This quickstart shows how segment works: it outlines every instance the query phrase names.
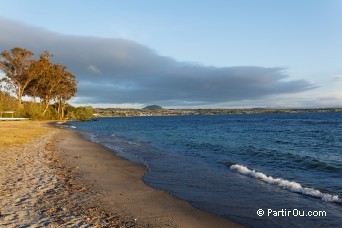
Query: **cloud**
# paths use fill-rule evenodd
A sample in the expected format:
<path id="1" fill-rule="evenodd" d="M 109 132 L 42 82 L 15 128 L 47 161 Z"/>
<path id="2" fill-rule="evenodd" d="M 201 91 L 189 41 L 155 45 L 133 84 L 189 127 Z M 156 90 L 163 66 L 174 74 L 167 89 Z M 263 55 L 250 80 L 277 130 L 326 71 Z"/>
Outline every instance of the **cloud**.
<path id="1" fill-rule="evenodd" d="M 333 81 L 338 82 L 342 82 L 342 75 L 337 75 L 333 76 Z"/>
<path id="2" fill-rule="evenodd" d="M 93 65 L 89 65 L 87 68 L 91 73 L 96 74 L 100 74 L 101 72 L 101 70 L 97 68 L 97 67 Z"/>
<path id="3" fill-rule="evenodd" d="M 162 56 L 147 46 L 128 40 L 66 35 L 51 32 L 41 28 L 35 27 L 11 20 L 0 18 L 0 50 L 8 50 L 17 46 L 29 49 L 38 54 L 46 50 L 50 51 L 54 56 L 53 60 L 67 66 L 71 72 L 75 74 L 79 83 L 79 88 L 76 101 L 80 103 L 93 103 L 113 104 L 136 103 L 145 104 L 156 103 L 162 105 L 202 105 L 251 99 L 257 99 L 278 94 L 290 94 L 309 90 L 315 87 L 307 81 L 301 80 L 289 81 L 285 69 L 276 67 L 270 68 L 250 66 L 232 67 L 210 67 L 197 64 L 177 61 L 173 58 Z"/>

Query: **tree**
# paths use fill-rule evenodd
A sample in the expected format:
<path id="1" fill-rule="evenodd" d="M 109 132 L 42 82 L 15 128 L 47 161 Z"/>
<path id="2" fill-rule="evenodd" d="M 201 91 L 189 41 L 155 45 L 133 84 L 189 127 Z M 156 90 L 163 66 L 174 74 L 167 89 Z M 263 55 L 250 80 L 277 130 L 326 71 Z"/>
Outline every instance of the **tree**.
<path id="1" fill-rule="evenodd" d="M 32 64 L 30 70 L 30 74 L 36 75 L 35 79 L 30 82 L 27 89 L 26 94 L 32 97 L 39 97 L 41 102 L 44 106 L 44 110 L 42 116 L 47 112 L 54 94 L 55 94 L 55 88 L 59 84 L 56 75 L 55 70 L 50 60 L 52 56 L 49 52 L 45 51 L 41 56 L 40 54 L 40 59 Z"/>
<path id="2" fill-rule="evenodd" d="M 40 55 L 38 60 L 31 59 L 33 52 L 22 48 L 14 48 L 9 51 L 3 51 L 0 55 L 0 68 L 5 74 L 4 79 L 0 80 L 0 86 L 2 86 L 2 82 L 4 82 L 7 90 L 16 94 L 18 99 L 18 107 L 21 108 L 22 97 L 26 95 L 33 98 L 32 107 L 34 107 L 34 114 L 36 117 L 38 113 L 42 112 L 41 117 L 45 116 L 46 112 L 50 113 L 49 117 L 63 119 L 64 117 L 66 103 L 77 91 L 77 83 L 74 75 L 69 72 L 66 67 L 60 64 L 53 64 L 49 59 L 53 56 L 47 51 Z M 52 116 L 50 111 L 53 111 L 50 104 L 54 101 L 55 103 L 54 107 L 56 112 Z M 40 104 L 39 106 L 36 102 L 36 98 L 39 98 Z"/>
<path id="3" fill-rule="evenodd" d="M 51 69 L 52 64 L 49 59 L 53 56 L 47 51 L 45 51 L 42 55 L 41 53 L 39 60 L 33 61 L 31 65 L 29 70 L 29 74 L 34 75 L 33 80 L 31 80 L 26 89 L 24 95 L 27 95 L 32 97 L 34 102 L 35 102 L 37 97 L 39 97 L 39 90 L 42 90 L 41 86 L 49 76 L 50 72 L 50 67 Z"/>
<path id="4" fill-rule="evenodd" d="M 8 52 L 9 51 L 3 51 L 0 55 L 0 69 L 5 73 L 5 77 L 3 80 L 8 86 L 11 92 L 13 92 L 16 94 L 18 101 L 18 107 L 20 107 L 22 102 L 22 97 L 29 83 L 34 79 L 35 75 L 28 72 L 33 61 L 31 58 L 34 54 L 34 53 L 28 50 L 16 47 L 12 49 Z"/>
<path id="5" fill-rule="evenodd" d="M 44 110 L 41 116 L 44 116 L 49 109 L 50 105 L 53 100 L 57 103 L 57 110 L 56 110 L 59 119 L 63 119 L 64 117 L 65 106 L 67 101 L 73 96 L 74 96 L 77 90 L 77 83 L 74 75 L 67 71 L 67 67 L 60 64 L 52 64 L 50 60 L 52 56 L 49 52 L 46 51 L 41 55 L 39 60 L 33 63 L 30 70 L 32 74 L 36 75 L 35 79 L 31 81 L 28 87 L 26 94 L 33 97 L 39 97 L 44 106 Z"/>
<path id="6" fill-rule="evenodd" d="M 66 102 L 74 96 L 77 91 L 77 83 L 74 75 L 67 71 L 67 67 L 59 66 L 58 76 L 59 78 L 59 82 L 56 89 L 56 97 L 58 105 L 58 110 L 57 110 L 59 117 L 59 119 L 63 119 L 64 117 Z"/>

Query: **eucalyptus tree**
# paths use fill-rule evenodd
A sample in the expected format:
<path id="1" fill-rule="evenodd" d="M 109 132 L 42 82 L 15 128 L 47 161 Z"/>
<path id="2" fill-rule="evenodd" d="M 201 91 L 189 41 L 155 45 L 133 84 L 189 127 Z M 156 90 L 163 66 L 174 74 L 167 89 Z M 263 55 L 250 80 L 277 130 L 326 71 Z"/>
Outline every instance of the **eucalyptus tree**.
<path id="1" fill-rule="evenodd" d="M 33 78 L 28 85 L 26 90 L 25 91 L 24 95 L 28 95 L 28 96 L 32 97 L 34 102 L 36 101 L 36 98 L 39 98 L 41 93 L 42 92 L 38 91 L 42 89 L 42 84 L 46 82 L 46 78 L 50 77 L 52 64 L 50 60 L 52 56 L 48 51 L 46 51 L 42 54 L 41 54 L 38 60 L 32 62 L 32 63 L 29 70 L 29 74 L 34 75 Z"/>
<path id="2" fill-rule="evenodd" d="M 40 57 L 40 59 L 33 63 L 31 69 L 31 73 L 36 75 L 35 79 L 31 81 L 28 87 L 26 94 L 32 97 L 38 97 L 40 100 L 44 110 L 43 109 L 42 116 L 43 116 L 48 112 L 51 102 L 55 101 L 57 104 L 57 112 L 60 119 L 64 118 L 64 112 L 66 103 L 70 98 L 74 96 L 77 90 L 77 83 L 74 75 L 67 71 L 67 67 L 60 64 L 54 64 L 49 60 L 52 56 L 49 52 L 45 51 Z"/>
<path id="3" fill-rule="evenodd" d="M 75 95 L 77 91 L 77 85 L 76 78 L 72 73 L 68 72 L 67 68 L 58 64 L 54 66 L 56 66 L 58 76 L 58 80 L 59 82 L 56 89 L 56 96 L 55 98 L 58 105 L 58 109 L 57 111 L 60 119 L 63 119 L 64 117 L 65 108 L 67 101 L 71 99 L 71 97 L 75 96 Z"/>
<path id="4" fill-rule="evenodd" d="M 60 64 L 53 64 L 50 59 L 53 56 L 47 51 L 40 55 L 38 60 L 30 59 L 35 53 L 25 49 L 16 47 L 8 51 L 3 51 L 0 55 L 0 69 L 5 73 L 5 77 L 0 81 L 4 81 L 9 91 L 16 94 L 18 101 L 18 105 L 20 108 L 22 101 L 22 97 L 25 95 L 32 97 L 34 102 L 39 98 L 42 110 L 42 116 L 44 116 L 49 109 L 51 102 L 55 101 L 57 105 L 56 111 L 59 118 L 64 118 L 64 114 L 66 102 L 72 97 L 74 96 L 77 91 L 77 83 L 74 75 L 68 71 L 67 67 Z"/>
<path id="5" fill-rule="evenodd" d="M 18 102 L 18 107 L 20 107 L 22 102 L 22 98 L 26 88 L 30 82 L 34 79 L 35 75 L 30 73 L 30 67 L 33 61 L 31 58 L 35 54 L 27 49 L 16 47 L 8 51 L 3 51 L 0 55 L 0 69 L 4 72 L 5 76 L 2 81 L 6 83 L 7 88 L 17 96 Z"/>

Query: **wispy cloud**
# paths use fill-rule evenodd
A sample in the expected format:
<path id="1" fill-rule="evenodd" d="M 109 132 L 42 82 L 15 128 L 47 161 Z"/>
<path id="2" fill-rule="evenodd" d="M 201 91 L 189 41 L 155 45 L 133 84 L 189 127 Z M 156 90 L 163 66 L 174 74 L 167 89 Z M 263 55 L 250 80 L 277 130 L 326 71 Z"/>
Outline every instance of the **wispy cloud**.
<path id="1" fill-rule="evenodd" d="M 101 70 L 97 68 L 97 67 L 93 65 L 89 65 L 87 69 L 91 72 L 90 73 L 96 74 L 100 74 L 101 72 Z"/>
<path id="2" fill-rule="evenodd" d="M 333 81 L 340 82 L 342 82 L 342 75 L 334 75 L 333 77 Z"/>
<path id="3" fill-rule="evenodd" d="M 45 49 L 54 54 L 53 60 L 68 66 L 70 71 L 76 75 L 79 82 L 79 90 L 76 101 L 80 103 L 101 103 L 106 104 L 139 103 L 143 104 L 156 103 L 163 105 L 201 105 L 260 98 L 278 94 L 291 94 L 312 89 L 316 86 L 304 80 L 290 81 L 285 69 L 277 67 L 270 68 L 251 66 L 229 67 L 210 67 L 197 64 L 177 61 L 172 58 L 158 55 L 155 51 L 148 47 L 129 40 L 121 39 L 109 39 L 92 37 L 63 35 L 0 17 L 0 50 L 7 50 L 17 46 L 29 49 L 37 53 L 42 53 Z"/>

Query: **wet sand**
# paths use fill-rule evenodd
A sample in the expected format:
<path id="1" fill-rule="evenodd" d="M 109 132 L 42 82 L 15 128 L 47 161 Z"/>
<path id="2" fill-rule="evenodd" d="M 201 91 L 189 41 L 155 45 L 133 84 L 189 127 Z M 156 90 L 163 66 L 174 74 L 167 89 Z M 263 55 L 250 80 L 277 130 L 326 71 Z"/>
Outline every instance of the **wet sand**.
<path id="1" fill-rule="evenodd" d="M 145 166 L 130 161 L 116 155 L 108 149 L 98 144 L 86 140 L 82 138 L 75 132 L 66 131 L 55 140 L 55 149 L 60 152 L 62 158 L 67 162 L 67 166 L 77 170 L 77 177 L 88 186 L 93 186 L 93 189 L 100 195 L 98 203 L 100 206 L 124 217 L 132 219 L 135 223 L 136 227 L 163 227 L 167 226 L 174 227 L 242 227 L 240 225 L 216 215 L 193 208 L 188 202 L 181 200 L 163 191 L 157 190 L 150 187 L 145 184 L 142 179 L 144 174 L 148 171 Z"/>

